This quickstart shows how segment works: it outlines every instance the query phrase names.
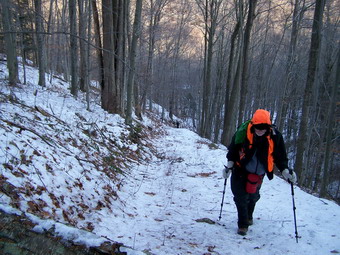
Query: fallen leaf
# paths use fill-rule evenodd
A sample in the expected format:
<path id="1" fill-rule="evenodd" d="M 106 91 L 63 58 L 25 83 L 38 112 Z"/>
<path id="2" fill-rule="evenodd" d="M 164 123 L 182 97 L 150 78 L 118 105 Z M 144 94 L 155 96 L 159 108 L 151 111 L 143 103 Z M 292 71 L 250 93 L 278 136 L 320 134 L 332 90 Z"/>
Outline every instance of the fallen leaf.
<path id="1" fill-rule="evenodd" d="M 146 194 L 151 196 L 155 196 L 156 194 L 157 193 L 149 192 L 143 192 Z"/>
<path id="2" fill-rule="evenodd" d="M 211 224 L 215 224 L 215 221 L 212 220 L 208 218 L 200 218 L 202 219 L 197 219 L 194 221 L 198 222 Z"/>

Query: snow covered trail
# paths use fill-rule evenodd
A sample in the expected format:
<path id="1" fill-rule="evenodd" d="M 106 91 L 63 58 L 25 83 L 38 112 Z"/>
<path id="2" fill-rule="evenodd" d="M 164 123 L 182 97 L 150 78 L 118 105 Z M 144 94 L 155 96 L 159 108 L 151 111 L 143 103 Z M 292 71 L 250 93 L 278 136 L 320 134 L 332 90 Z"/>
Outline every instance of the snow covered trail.
<path id="1" fill-rule="evenodd" d="M 209 141 L 186 129 L 166 128 L 167 135 L 157 138 L 155 145 L 161 157 L 153 161 L 148 165 L 141 165 L 131 171 L 134 181 L 127 183 L 120 195 L 121 199 L 126 202 L 125 211 L 129 217 L 124 214 L 113 219 L 103 219 L 97 229 L 101 229 L 100 234 L 122 242 L 126 245 L 138 250 L 160 255 L 165 254 L 259 254 L 263 255 L 282 254 L 328 254 L 340 252 L 340 236 L 338 228 L 340 224 L 340 213 L 339 206 L 332 202 L 316 198 L 295 187 L 295 196 L 297 211 L 298 229 L 299 235 L 303 237 L 296 244 L 290 185 L 278 177 L 271 181 L 265 179 L 261 192 L 262 197 L 256 208 L 254 216 L 254 224 L 250 229 L 247 236 L 243 237 L 236 234 L 237 226 L 237 214 L 228 182 L 221 222 L 214 224 L 195 221 L 203 218 L 207 218 L 217 222 L 219 214 L 224 181 L 221 177 L 221 169 L 225 161 L 226 148 L 222 146 L 214 147 Z M 102 233 L 103 229 L 107 229 L 107 233 Z M 111 232 L 114 225 L 115 231 Z"/>
<path id="2" fill-rule="evenodd" d="M 149 142 L 156 148 L 157 156 L 153 157 L 146 144 L 137 144 L 128 139 L 130 132 L 119 115 L 113 115 L 103 111 L 98 104 L 92 104 L 92 112 L 86 111 L 85 95 L 75 100 L 68 92 L 69 85 L 57 79 L 45 88 L 37 85 L 37 69 L 26 66 L 29 86 L 1 87 L 0 115 L 3 120 L 0 130 L 0 176 L 10 189 L 8 193 L 0 192 L 0 209 L 13 214 L 26 214 L 36 225 L 33 231 L 55 230 L 56 234 L 77 244 L 83 244 L 89 247 L 98 246 L 109 239 L 120 242 L 135 250 L 127 249 L 129 255 L 154 254 L 161 255 L 204 254 L 237 255 L 250 254 L 273 255 L 280 254 L 323 255 L 340 253 L 340 207 L 331 201 L 312 196 L 295 187 L 295 196 L 298 230 L 301 239 L 296 244 L 290 184 L 277 177 L 271 181 L 265 180 L 261 190 L 262 197 L 255 210 L 254 221 L 246 237 L 237 235 L 237 215 L 228 180 L 221 222 L 218 222 L 224 180 L 221 176 L 221 170 L 226 161 L 226 147 L 216 145 L 188 130 L 159 126 L 145 117 L 145 125 L 164 132 Z M 132 159 L 127 175 L 116 180 L 106 171 L 99 171 L 93 162 L 102 161 L 102 157 L 112 156 L 109 144 L 116 153 L 125 148 L 125 153 L 137 151 L 140 145 L 145 153 L 141 155 L 141 160 L 152 158 L 148 163 L 138 163 Z M 0 79 L 5 81 L 8 74 L 5 62 L 0 62 Z M 105 146 L 100 145 L 103 137 L 96 132 L 105 132 L 105 137 L 111 138 Z M 217 224 L 196 221 L 204 218 L 211 220 Z M 13 93 L 18 100 L 8 100 Z M 48 112 L 47 116 L 35 108 Z M 87 130 L 95 132 L 89 137 Z M 24 125 L 23 129 L 14 123 Z M 116 161 L 110 161 L 113 168 Z"/>

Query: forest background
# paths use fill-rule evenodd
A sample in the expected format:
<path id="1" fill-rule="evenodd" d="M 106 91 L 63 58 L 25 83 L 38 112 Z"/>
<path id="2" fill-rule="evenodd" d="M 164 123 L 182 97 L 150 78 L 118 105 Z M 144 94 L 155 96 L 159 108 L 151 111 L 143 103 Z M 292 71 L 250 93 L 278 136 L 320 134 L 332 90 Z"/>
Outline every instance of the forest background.
<path id="1" fill-rule="evenodd" d="M 87 94 L 87 108 L 91 112 L 91 104 L 100 102 L 102 108 L 112 114 L 120 114 L 131 125 L 156 103 L 168 111 L 171 119 L 176 116 L 182 119 L 181 126 L 193 129 L 201 136 L 227 146 L 238 125 L 250 118 L 255 109 L 262 108 L 269 110 L 276 125 L 284 134 L 291 167 L 298 173 L 299 186 L 310 192 L 340 201 L 339 140 L 340 35 L 339 31 L 340 11 L 340 2 L 335 0 L 232 0 L 100 0 L 1 0 L 0 52 L 7 55 L 10 85 L 14 86 L 18 83 L 30 85 L 25 75 L 19 81 L 18 70 L 18 56 L 25 66 L 31 64 L 39 68 L 39 84 L 44 87 L 48 78 L 51 82 L 57 75 L 70 83 L 70 92 L 77 98 L 79 90 Z M 100 98 L 93 98 L 93 90 L 100 91 Z"/>

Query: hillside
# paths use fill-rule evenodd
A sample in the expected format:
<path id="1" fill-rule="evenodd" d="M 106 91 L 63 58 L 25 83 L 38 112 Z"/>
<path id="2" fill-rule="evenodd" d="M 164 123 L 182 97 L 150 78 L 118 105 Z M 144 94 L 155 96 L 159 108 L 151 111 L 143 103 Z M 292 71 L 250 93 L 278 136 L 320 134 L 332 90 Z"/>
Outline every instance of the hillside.
<path id="1" fill-rule="evenodd" d="M 297 244 L 295 238 L 290 186 L 277 176 L 273 181 L 264 180 L 262 195 L 255 212 L 255 222 L 247 236 L 243 237 L 236 234 L 236 209 L 233 202 L 228 180 L 223 213 L 221 221 L 217 221 L 219 214 L 223 188 L 223 182 L 220 171 L 225 161 L 226 147 L 211 142 L 184 128 L 175 128 L 159 121 L 156 113 L 148 113 L 140 123 L 135 122 L 133 128 L 127 127 L 120 116 L 106 113 L 99 106 L 95 94 L 91 100 L 91 111 L 86 110 L 85 96 L 81 94 L 77 100 L 69 94 L 67 83 L 55 77 L 44 89 L 37 85 L 37 71 L 31 67 L 26 69 L 29 84 L 7 87 L 5 62 L 0 62 L 0 201 L 0 209 L 8 213 L 24 216 L 30 220 L 32 231 L 40 233 L 48 231 L 55 237 L 87 248 L 100 246 L 105 242 L 110 247 L 131 254 L 307 254 L 332 254 L 340 252 L 340 235 L 338 229 L 340 222 L 340 208 L 334 202 L 312 196 L 295 187 L 299 240 Z"/>

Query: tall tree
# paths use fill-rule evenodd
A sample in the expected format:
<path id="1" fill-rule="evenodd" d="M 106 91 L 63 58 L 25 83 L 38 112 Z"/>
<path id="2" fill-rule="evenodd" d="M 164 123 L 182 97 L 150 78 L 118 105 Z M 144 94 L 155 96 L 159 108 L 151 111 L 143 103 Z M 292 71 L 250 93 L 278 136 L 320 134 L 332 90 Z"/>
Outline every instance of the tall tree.
<path id="1" fill-rule="evenodd" d="M 323 20 L 323 15 L 325 0 L 317 0 L 315 6 L 313 24 L 312 31 L 310 52 L 309 53 L 309 58 L 306 83 L 303 98 L 302 110 L 301 115 L 301 119 L 299 127 L 295 165 L 295 171 L 297 172 L 298 176 L 303 184 L 305 176 L 304 177 L 305 166 L 304 161 L 307 157 L 306 152 L 307 152 L 306 148 L 307 140 L 311 138 L 308 137 L 308 128 L 310 112 L 313 96 L 312 98 L 313 89 L 315 78 L 316 71 L 319 59 L 320 46 L 321 42 L 321 33 Z"/>
<path id="2" fill-rule="evenodd" d="M 214 129 L 213 133 L 214 133 L 213 141 L 217 143 L 219 142 L 220 132 L 222 125 L 221 121 L 223 105 L 224 95 L 225 94 L 223 89 L 225 81 L 225 69 L 226 71 L 225 65 L 227 57 L 227 50 L 225 50 L 225 31 L 221 29 L 218 39 L 218 45 L 216 67 L 216 85 L 212 101 L 212 110 L 211 112 L 214 119 L 213 122 Z"/>
<path id="3" fill-rule="evenodd" d="M 115 66 L 114 62 L 115 60 L 114 55 L 115 53 L 114 28 L 113 24 L 114 20 L 113 6 L 115 1 L 111 0 L 103 0 L 102 3 L 103 34 L 103 78 L 102 98 L 102 108 L 107 111 L 111 113 L 121 113 L 120 108 L 120 102 L 116 92 L 116 85 L 117 87 L 115 76 Z"/>
<path id="4" fill-rule="evenodd" d="M 76 0 L 69 0 L 69 7 L 70 29 L 70 46 L 71 68 L 71 93 L 76 97 L 78 94 L 79 87 L 78 84 L 78 57 L 77 50 L 77 25 L 76 4 Z M 40 0 L 35 0 L 38 1 Z"/>
<path id="5" fill-rule="evenodd" d="M 13 29 L 12 10 L 11 1 L 7 0 L 1 0 L 2 17 L 2 21 L 4 30 L 4 34 L 5 46 L 7 54 L 7 66 L 9 73 L 9 84 L 12 85 L 17 85 L 15 84 L 19 81 L 18 74 L 18 65 L 16 47 L 16 34 L 14 28 Z"/>
<path id="6" fill-rule="evenodd" d="M 127 100 L 126 119 L 126 123 L 129 125 L 133 124 L 132 123 L 132 117 L 133 95 L 133 86 L 135 75 L 135 64 L 136 56 L 137 42 L 140 35 L 141 14 L 142 12 L 142 0 L 137 0 L 136 3 L 135 16 L 133 26 L 133 31 L 131 44 L 130 48 L 129 59 L 129 64 L 130 66 L 128 74 L 127 91 Z"/>
<path id="7" fill-rule="evenodd" d="M 126 60 L 126 49 L 127 35 L 128 11 L 129 1 L 120 0 L 117 1 L 115 6 L 114 11 L 117 14 L 115 19 L 114 26 L 116 31 L 114 35 L 115 45 L 115 70 L 116 96 L 118 101 L 117 104 L 119 104 L 119 112 L 121 112 L 121 109 L 124 109 L 124 93 L 126 90 L 126 79 L 125 74 L 126 70 L 125 66 Z"/>
<path id="8" fill-rule="evenodd" d="M 80 58 L 79 67 L 79 87 L 82 92 L 86 91 L 87 85 L 89 83 L 88 70 L 88 65 L 89 65 L 87 56 L 88 54 L 87 52 L 88 48 L 87 48 L 85 43 L 86 39 L 86 31 L 87 27 L 86 24 L 90 23 L 89 17 L 87 14 L 86 10 L 87 6 L 86 3 L 87 1 L 82 0 L 78 0 L 78 6 L 79 20 L 78 24 L 79 34 L 79 54 Z"/>
<path id="9" fill-rule="evenodd" d="M 212 133 L 212 120 L 211 107 L 212 95 L 211 97 L 212 89 L 212 77 L 213 51 L 215 43 L 216 37 L 216 31 L 219 19 L 219 13 L 221 5 L 224 2 L 220 0 L 206 0 L 205 3 L 200 1 L 196 0 L 199 6 L 204 17 L 205 26 L 204 37 L 205 48 L 204 49 L 204 64 L 203 77 L 202 110 L 199 133 L 204 137 L 210 138 Z"/>
<path id="10" fill-rule="evenodd" d="M 35 34 L 34 35 L 33 30 L 34 18 L 32 14 L 32 10 L 30 7 L 30 1 L 28 0 L 17 0 L 17 16 L 19 17 L 20 31 L 20 44 L 22 61 L 23 75 L 23 84 L 27 84 L 26 66 L 26 62 L 29 56 L 33 49 L 37 49 L 34 46 L 35 42 L 34 38 Z M 45 43 L 42 47 L 46 47 Z"/>
<path id="11" fill-rule="evenodd" d="M 254 93 L 250 94 L 248 94 L 248 102 L 252 102 L 249 104 L 253 105 L 253 109 L 263 108 L 263 106 L 265 103 L 267 96 L 267 95 L 269 88 L 266 88 L 266 77 L 265 73 L 266 71 L 265 64 L 268 60 L 268 38 L 271 20 L 271 15 L 270 11 L 267 11 L 267 14 L 265 20 L 265 26 L 264 37 L 263 35 L 261 39 L 260 54 L 259 60 L 260 62 L 258 65 L 257 63 L 258 69 L 256 72 L 255 86 L 256 86 Z M 268 10 L 270 10 L 272 5 L 272 1 L 268 1 Z M 249 105 L 247 108 L 250 109 Z"/>
<path id="12" fill-rule="evenodd" d="M 37 48 L 38 63 L 39 71 L 39 79 L 38 84 L 42 86 L 46 86 L 46 81 L 45 77 L 46 69 L 45 46 L 44 41 L 43 17 L 42 8 L 42 1 L 40 0 L 36 0 L 34 1 L 35 5 L 35 18 L 36 28 Z"/>
<path id="13" fill-rule="evenodd" d="M 297 79 L 297 67 L 296 69 L 297 56 L 296 49 L 297 51 L 298 36 L 300 25 L 302 19 L 306 8 L 300 4 L 301 0 L 295 0 L 293 11 L 292 20 L 291 38 L 290 39 L 289 50 L 287 59 L 287 63 L 285 76 L 285 82 L 283 88 L 283 92 L 279 104 L 278 111 L 277 124 L 280 129 L 283 130 L 283 128 L 287 113 L 288 109 L 288 99 L 290 95 L 289 91 L 292 91 L 291 87 L 292 88 Z"/>
<path id="14" fill-rule="evenodd" d="M 144 91 L 142 91 L 141 100 L 143 110 L 145 110 L 146 104 L 147 96 L 149 96 L 149 102 L 150 110 L 152 107 L 152 96 L 151 96 L 154 80 L 153 75 L 154 77 L 154 55 L 156 39 L 157 32 L 161 18 L 164 7 L 169 3 L 169 0 L 150 0 L 150 12 L 148 28 L 148 51 L 146 71 L 146 78 Z"/>
<path id="15" fill-rule="evenodd" d="M 326 197 L 327 193 L 327 187 L 329 183 L 331 155 L 332 136 L 334 125 L 336 109 L 336 103 L 337 97 L 340 81 L 340 44 L 339 42 L 338 49 L 338 57 L 336 67 L 336 76 L 335 81 L 332 85 L 331 95 L 330 102 L 328 107 L 327 122 L 328 124 L 326 128 L 326 139 L 325 154 L 323 164 L 323 177 L 321 181 L 320 196 L 322 197 Z"/>
<path id="16" fill-rule="evenodd" d="M 180 68 L 179 68 L 181 56 L 181 52 L 183 51 L 183 38 L 185 35 L 185 27 L 188 20 L 190 16 L 191 10 L 190 12 L 190 7 L 182 3 L 181 4 L 181 10 L 177 17 L 176 26 L 177 30 L 173 33 L 172 51 L 170 59 L 171 59 L 170 64 L 169 71 L 170 69 L 169 76 L 170 81 L 169 102 L 169 116 L 172 121 L 174 115 L 179 115 L 178 108 L 178 103 L 180 95 L 179 94 L 180 84 L 179 86 L 180 81 L 179 72 Z"/>
<path id="17" fill-rule="evenodd" d="M 87 110 L 90 111 L 90 67 L 91 51 L 91 47 L 90 43 L 88 43 L 86 53 L 87 51 L 86 62 L 88 63 L 86 72 L 87 76 L 87 81 L 85 82 L 86 88 L 86 96 L 87 106 Z M 87 5 L 88 7 L 88 22 L 87 37 L 87 41 L 90 42 L 91 40 L 92 17 L 92 1 L 88 1 Z"/>
<path id="18" fill-rule="evenodd" d="M 103 57 L 101 35 L 100 29 L 99 14 L 98 9 L 96 4 L 96 0 L 93 0 L 91 1 L 92 5 L 93 14 L 94 30 L 94 34 L 95 46 L 97 61 L 99 64 L 99 80 L 100 86 L 103 92 L 104 86 L 104 70 Z"/>
<path id="19" fill-rule="evenodd" d="M 255 11 L 257 3 L 257 0 L 249 0 L 248 15 L 243 38 L 244 39 L 243 46 L 243 52 L 242 57 L 243 55 L 242 65 L 241 84 L 240 97 L 239 114 L 238 119 L 238 123 L 240 124 L 245 116 L 245 106 L 246 98 L 248 91 L 247 87 L 248 85 L 248 80 L 249 52 L 249 48 L 251 33 L 252 28 L 255 17 Z"/>
<path id="20" fill-rule="evenodd" d="M 237 22 L 234 28 L 233 33 L 231 37 L 231 48 L 229 58 L 228 74 L 226 84 L 225 106 L 223 127 L 222 138 L 222 144 L 227 145 L 230 143 L 232 135 L 234 131 L 235 124 L 234 123 L 238 108 L 237 105 L 239 102 L 240 78 L 240 69 L 242 65 L 242 53 L 241 48 L 243 40 L 243 26 L 244 22 L 243 18 L 244 12 L 244 7 L 243 0 L 239 0 L 235 7 L 236 11 L 236 16 Z"/>

